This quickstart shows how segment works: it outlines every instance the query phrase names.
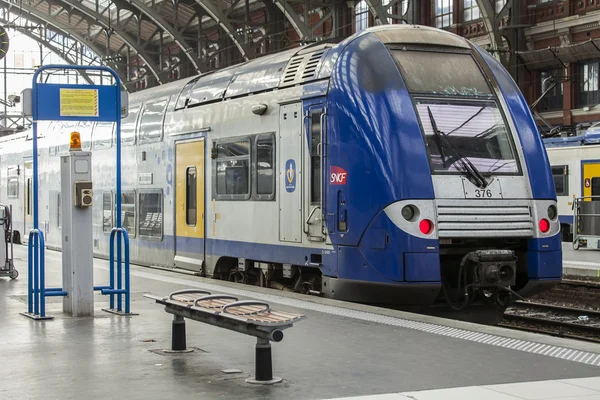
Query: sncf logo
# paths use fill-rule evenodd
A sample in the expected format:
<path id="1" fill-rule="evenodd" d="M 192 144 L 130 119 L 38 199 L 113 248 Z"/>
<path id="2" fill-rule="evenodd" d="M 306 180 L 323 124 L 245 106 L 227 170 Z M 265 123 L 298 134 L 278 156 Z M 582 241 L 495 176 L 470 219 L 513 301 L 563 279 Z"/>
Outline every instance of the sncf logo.
<path id="1" fill-rule="evenodd" d="M 339 167 L 335 166 L 331 166 L 330 169 L 330 184 L 333 185 L 345 185 L 346 183 L 347 176 L 347 172 L 343 169 Z"/>

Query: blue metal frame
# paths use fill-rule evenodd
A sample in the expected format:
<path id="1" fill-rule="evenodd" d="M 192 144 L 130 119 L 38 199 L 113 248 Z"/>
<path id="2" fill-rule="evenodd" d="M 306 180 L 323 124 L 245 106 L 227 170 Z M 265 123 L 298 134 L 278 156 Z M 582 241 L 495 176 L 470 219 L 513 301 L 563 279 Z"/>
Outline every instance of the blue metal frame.
<path id="1" fill-rule="evenodd" d="M 108 72 L 114 79 L 114 100 L 109 98 L 106 104 L 116 104 L 116 109 L 111 111 L 109 107 L 99 107 L 99 117 L 64 117 L 47 112 L 42 115 L 42 120 L 54 119 L 59 120 L 102 121 L 116 122 L 116 226 L 111 233 L 110 286 L 94 287 L 94 290 L 101 290 L 103 294 L 111 294 L 111 310 L 114 306 L 113 294 L 118 294 L 118 310 L 121 311 L 121 294 L 125 294 L 126 304 L 126 313 L 129 313 L 129 239 L 126 231 L 121 225 L 121 82 L 116 72 L 110 68 L 102 66 L 91 66 L 50 64 L 41 67 L 35 72 L 32 81 L 33 155 L 33 228 L 30 232 L 28 247 L 29 252 L 28 263 L 29 280 L 28 291 L 28 316 L 37 319 L 45 319 L 45 296 L 64 296 L 68 293 L 60 288 L 45 288 L 45 260 L 44 253 L 45 247 L 43 234 L 39 229 L 38 192 L 39 188 L 38 179 L 38 158 L 37 125 L 40 115 L 38 100 L 39 92 L 45 93 L 51 89 L 52 93 L 58 93 L 57 87 L 82 89 L 89 88 L 98 89 L 100 94 L 110 93 L 110 88 L 105 85 L 59 85 L 38 83 L 38 79 L 41 73 L 50 69 L 73 70 L 92 70 Z M 114 257 L 113 240 L 115 232 L 118 232 L 117 256 L 118 288 L 114 290 Z M 124 239 L 125 253 L 125 290 L 121 289 L 121 275 L 122 253 L 121 239 L 122 235 Z M 108 117 L 102 115 L 104 110 Z"/>

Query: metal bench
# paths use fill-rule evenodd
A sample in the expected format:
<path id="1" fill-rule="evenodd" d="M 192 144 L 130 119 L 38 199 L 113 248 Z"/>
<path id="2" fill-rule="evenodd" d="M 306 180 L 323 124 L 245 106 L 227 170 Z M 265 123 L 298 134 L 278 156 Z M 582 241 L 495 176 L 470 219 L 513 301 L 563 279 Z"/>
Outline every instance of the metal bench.
<path id="1" fill-rule="evenodd" d="M 306 318 L 305 315 L 276 311 L 270 308 L 269 303 L 253 300 L 240 300 L 233 296 L 221 294 L 212 294 L 204 290 L 192 289 L 175 291 L 166 297 L 162 297 L 150 294 L 143 295 L 165 306 L 165 311 L 174 315 L 172 326 L 172 339 L 171 352 L 182 352 L 189 351 L 186 346 L 185 318 L 190 319 L 257 337 L 255 360 L 255 378 L 245 379 L 247 383 L 266 384 L 271 384 L 283 381 L 278 377 L 273 377 L 272 368 L 271 341 L 280 342 L 283 338 L 283 330 L 292 327 L 293 323 Z"/>

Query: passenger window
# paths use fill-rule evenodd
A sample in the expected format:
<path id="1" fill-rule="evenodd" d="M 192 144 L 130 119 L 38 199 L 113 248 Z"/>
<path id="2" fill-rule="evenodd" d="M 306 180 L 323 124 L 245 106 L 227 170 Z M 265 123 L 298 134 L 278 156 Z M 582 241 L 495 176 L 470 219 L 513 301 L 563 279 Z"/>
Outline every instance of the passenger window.
<path id="1" fill-rule="evenodd" d="M 186 224 L 189 226 L 196 226 L 197 220 L 196 209 L 197 211 L 197 173 L 195 165 L 194 167 L 188 167 L 186 170 Z"/>
<path id="2" fill-rule="evenodd" d="M 113 220 L 113 206 L 112 201 L 113 197 L 112 192 L 104 192 L 103 195 L 103 209 L 102 213 L 103 223 L 102 221 L 103 228 L 103 232 L 110 233 L 114 225 Z"/>
<path id="3" fill-rule="evenodd" d="M 310 144 L 311 166 L 310 177 L 311 205 L 320 204 L 321 200 L 321 153 L 322 149 L 321 136 L 321 120 L 322 110 L 314 110 L 309 114 L 311 115 Z"/>
<path id="4" fill-rule="evenodd" d="M 275 160 L 274 143 L 274 139 L 272 135 L 268 136 L 270 137 L 258 138 L 256 142 L 256 164 L 255 168 L 256 172 L 256 177 L 257 195 L 259 195 L 259 199 L 264 198 L 270 199 L 274 193 L 275 180 L 274 167 Z"/>
<path id="5" fill-rule="evenodd" d="M 61 228 L 62 219 L 62 215 L 61 211 L 62 211 L 61 197 L 61 193 L 59 191 L 57 194 L 57 227 L 60 228 Z"/>
<path id="6" fill-rule="evenodd" d="M 93 149 L 106 149 L 112 147 L 115 124 L 111 122 L 98 122 L 93 132 Z"/>
<path id="7" fill-rule="evenodd" d="M 135 144 L 135 136 L 137 117 L 140 109 L 139 105 L 130 109 L 127 117 L 123 121 L 121 125 L 121 143 L 124 145 L 131 144 Z"/>
<path id="8" fill-rule="evenodd" d="M 593 177 L 591 180 L 591 196 L 596 197 L 596 196 L 600 196 L 600 177 Z M 594 200 L 598 200 L 596 199 L 591 199 Z"/>
<path id="9" fill-rule="evenodd" d="M 216 144 L 216 191 L 218 199 L 227 199 L 231 200 L 238 199 L 248 199 L 250 192 L 250 155 L 249 151 L 250 147 L 250 139 L 245 139 L 223 143 Z"/>
<path id="10" fill-rule="evenodd" d="M 140 238 L 151 240 L 161 241 L 163 236 L 163 211 L 162 192 L 156 191 L 151 192 L 140 192 L 139 197 L 139 205 L 140 209 L 139 222 L 139 230 Z"/>
<path id="11" fill-rule="evenodd" d="M 31 178 L 27 178 L 26 185 L 26 214 L 28 215 L 32 215 L 32 180 Z"/>
<path id="12" fill-rule="evenodd" d="M 75 130 L 80 133 L 81 142 L 81 146 L 82 150 L 90 150 L 92 137 L 93 122 L 89 121 L 80 121 Z M 68 132 L 70 139 L 70 132 Z"/>
<path id="13" fill-rule="evenodd" d="M 122 227 L 126 229 L 130 238 L 135 237 L 136 233 L 136 227 L 135 218 L 136 214 L 135 203 L 135 192 L 131 191 L 126 192 L 121 192 L 121 219 Z M 116 201 L 115 203 L 115 209 L 116 207 Z"/>
<path id="14" fill-rule="evenodd" d="M 569 191 L 568 184 L 568 168 L 567 164 L 562 166 L 551 166 L 557 196 L 561 196 L 568 195 Z"/>
<path id="15" fill-rule="evenodd" d="M 17 168 L 15 167 L 9 167 L 7 173 L 8 180 L 7 183 L 7 194 L 8 198 L 18 198 L 19 188 L 17 173 Z"/>
<path id="16" fill-rule="evenodd" d="M 186 107 L 188 101 L 190 96 L 190 93 L 193 87 L 197 81 L 198 81 L 199 77 L 194 79 L 187 84 L 185 86 L 182 90 L 177 100 L 176 107 L 175 105 L 175 110 L 178 110 Z"/>
<path id="17" fill-rule="evenodd" d="M 167 103 L 167 99 L 163 99 L 155 102 L 145 104 L 141 117 L 140 124 L 140 142 L 146 142 L 159 141 L 162 139 L 163 131 L 163 118 Z"/>

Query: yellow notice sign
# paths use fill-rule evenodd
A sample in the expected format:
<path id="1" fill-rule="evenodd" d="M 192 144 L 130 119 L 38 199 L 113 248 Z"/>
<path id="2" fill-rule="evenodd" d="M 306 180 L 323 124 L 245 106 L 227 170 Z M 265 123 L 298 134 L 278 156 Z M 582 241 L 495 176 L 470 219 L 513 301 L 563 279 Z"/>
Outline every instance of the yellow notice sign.
<path id="1" fill-rule="evenodd" d="M 99 113 L 98 108 L 99 104 L 98 99 L 98 89 L 68 89 L 60 88 L 60 115 L 64 117 L 98 117 Z"/>

